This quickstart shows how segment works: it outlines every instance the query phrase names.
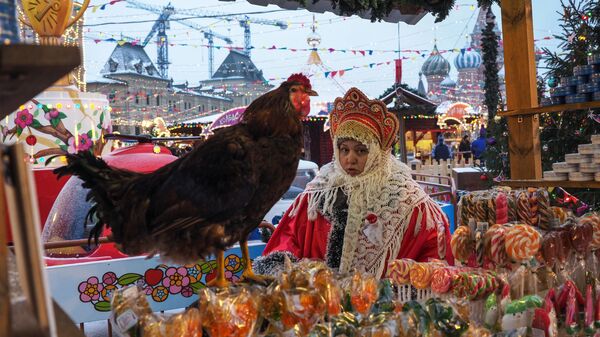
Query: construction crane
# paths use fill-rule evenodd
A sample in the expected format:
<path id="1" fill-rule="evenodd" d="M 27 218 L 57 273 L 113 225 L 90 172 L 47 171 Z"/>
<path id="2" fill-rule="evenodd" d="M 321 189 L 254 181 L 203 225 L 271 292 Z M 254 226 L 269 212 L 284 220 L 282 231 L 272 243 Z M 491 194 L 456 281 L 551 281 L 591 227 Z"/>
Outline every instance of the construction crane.
<path id="1" fill-rule="evenodd" d="M 169 63 L 168 52 L 168 38 L 165 30 L 170 29 L 169 18 L 174 12 L 174 7 L 169 4 L 162 9 L 159 17 L 155 22 L 151 30 L 142 43 L 142 47 L 146 46 L 156 33 L 157 39 L 156 38 L 157 49 L 157 64 L 159 73 L 162 78 L 168 78 L 168 72 Z"/>
<path id="2" fill-rule="evenodd" d="M 228 21 L 238 21 L 240 25 L 244 30 L 244 53 L 249 56 L 252 48 L 251 41 L 250 23 L 266 25 L 276 26 L 283 30 L 288 28 L 288 24 L 284 21 L 256 18 L 251 18 L 246 15 L 233 15 L 226 13 L 200 10 L 184 9 L 177 9 L 174 14 L 194 16 L 204 16 L 218 18 Z"/>
<path id="3" fill-rule="evenodd" d="M 143 9 L 160 15 L 151 31 L 145 40 L 143 45 L 144 47 L 158 28 L 159 32 L 160 37 L 160 27 L 163 27 L 166 23 L 166 29 L 170 29 L 168 20 L 172 14 L 178 13 L 170 3 L 164 8 L 154 6 L 146 4 L 133 0 L 126 1 L 135 8 Z M 199 25 L 183 20 L 178 20 L 177 22 L 188 27 L 195 29 L 203 33 L 208 42 L 208 64 L 209 78 L 212 78 L 214 71 L 214 38 L 218 38 L 230 45 L 234 42 L 229 37 L 216 33 Z M 159 66 L 159 72 L 161 63 L 165 69 L 165 79 L 167 75 L 166 73 L 168 69 L 168 46 L 166 34 L 163 34 L 163 36 L 165 43 L 157 42 L 157 63 Z"/>

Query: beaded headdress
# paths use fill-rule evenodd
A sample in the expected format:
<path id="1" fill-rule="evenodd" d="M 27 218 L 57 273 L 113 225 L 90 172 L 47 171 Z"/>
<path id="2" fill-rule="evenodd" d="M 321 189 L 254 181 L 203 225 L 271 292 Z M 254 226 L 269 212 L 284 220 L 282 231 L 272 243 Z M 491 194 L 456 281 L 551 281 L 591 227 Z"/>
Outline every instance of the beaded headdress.
<path id="1" fill-rule="evenodd" d="M 356 88 L 350 88 L 343 97 L 338 97 L 334 102 L 334 107 L 330 115 L 331 133 L 333 139 L 347 138 L 353 138 L 363 142 L 369 139 L 375 138 L 383 150 L 389 150 L 395 141 L 399 130 L 399 122 L 396 116 L 388 111 L 384 103 L 379 100 L 371 100 L 362 92 Z"/>

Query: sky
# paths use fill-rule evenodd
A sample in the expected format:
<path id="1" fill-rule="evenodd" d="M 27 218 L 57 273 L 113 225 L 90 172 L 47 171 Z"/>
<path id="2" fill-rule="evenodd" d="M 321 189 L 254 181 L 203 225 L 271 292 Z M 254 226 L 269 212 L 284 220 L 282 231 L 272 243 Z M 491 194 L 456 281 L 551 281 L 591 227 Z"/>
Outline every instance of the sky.
<path id="1" fill-rule="evenodd" d="M 172 0 L 171 4 L 178 10 L 189 10 L 201 15 L 207 11 L 227 13 L 251 13 L 249 17 L 286 21 L 290 27 L 284 30 L 271 25 L 251 24 L 252 44 L 255 48 L 251 53 L 252 60 L 271 84 L 278 85 L 293 72 L 306 71 L 313 73 L 311 80 L 313 86 L 320 94 L 316 101 L 332 101 L 351 87 L 357 87 L 372 97 L 377 97 L 393 84 L 395 77 L 393 60 L 399 56 L 394 50 L 419 50 L 419 52 L 403 52 L 403 73 L 402 82 L 417 88 L 420 68 L 436 42 L 439 50 L 462 49 L 468 42 L 466 35 L 472 32 L 477 16 L 476 1 L 459 0 L 449 16 L 442 23 L 434 23 L 434 18 L 429 13 L 415 25 L 375 22 L 355 16 L 341 17 L 331 13 L 317 14 L 302 10 L 282 10 L 274 4 L 266 7 L 249 4 L 243 0 L 222 2 L 217 0 Z M 98 40 L 129 38 L 144 40 L 159 15 L 134 7 L 125 1 L 117 2 L 111 5 L 107 0 L 92 0 L 85 16 L 84 61 L 87 81 L 101 77 L 100 72 L 117 43 Z M 208 49 L 202 46 L 208 43 L 201 32 L 173 21 L 168 29 L 170 66 L 169 75 L 177 83 L 187 82 L 194 86 L 200 81 L 208 78 Z M 558 40 L 549 37 L 560 32 L 558 27 L 561 8 L 559 0 L 533 0 L 534 39 L 540 39 L 535 45 L 553 50 L 558 49 Z M 233 46 L 242 47 L 244 40 L 243 30 L 236 21 L 229 22 L 214 18 L 201 18 L 187 21 L 233 39 Z M 317 32 L 321 38 L 320 48 L 333 49 L 337 51 L 319 51 L 325 69 L 310 68 L 306 65 L 309 52 L 291 49 L 309 48 L 306 40 L 311 31 L 313 15 L 317 23 Z M 215 61 L 215 71 L 228 53 L 228 49 L 214 49 Z M 456 80 L 456 71 L 453 64 L 457 51 L 443 54 L 452 64 L 451 77 Z M 156 44 L 149 43 L 145 48 L 152 61 L 156 62 Z M 135 0 L 159 8 L 166 5 L 169 1 L 147 0 Z M 333 71 L 350 68 L 341 76 L 325 77 L 325 71 Z M 501 24 L 499 7 L 493 7 L 498 23 Z M 216 39 L 215 46 L 227 46 L 224 42 Z M 268 49 L 274 47 L 287 49 Z M 337 50 L 349 50 L 345 53 Z M 368 50 L 374 50 L 370 56 Z"/>

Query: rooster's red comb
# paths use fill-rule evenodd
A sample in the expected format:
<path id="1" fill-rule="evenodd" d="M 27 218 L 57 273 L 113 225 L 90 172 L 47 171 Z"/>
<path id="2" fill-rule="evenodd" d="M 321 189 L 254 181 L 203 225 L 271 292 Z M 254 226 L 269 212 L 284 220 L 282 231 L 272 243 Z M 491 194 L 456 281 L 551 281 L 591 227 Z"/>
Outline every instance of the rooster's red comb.
<path id="1" fill-rule="evenodd" d="M 296 82 L 301 84 L 305 87 L 310 90 L 312 90 L 311 84 L 309 79 L 305 75 L 301 73 L 296 73 L 298 74 L 293 74 L 285 81 L 288 82 Z"/>

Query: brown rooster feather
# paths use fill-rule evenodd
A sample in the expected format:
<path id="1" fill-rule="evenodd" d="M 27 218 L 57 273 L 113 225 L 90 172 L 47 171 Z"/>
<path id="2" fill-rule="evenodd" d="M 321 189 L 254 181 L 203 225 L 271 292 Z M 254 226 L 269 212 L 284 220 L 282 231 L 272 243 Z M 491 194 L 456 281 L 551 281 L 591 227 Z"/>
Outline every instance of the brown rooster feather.
<path id="1" fill-rule="evenodd" d="M 296 73 L 276 89 L 259 97 L 248 106 L 240 124 L 221 129 L 187 155 L 149 174 L 144 174 L 111 168 L 101 159 L 95 157 L 88 152 L 67 156 L 67 165 L 54 170 L 60 176 L 71 174 L 79 176 L 84 182 L 82 186 L 91 189 L 87 197 L 96 203 L 90 211 L 89 217 L 96 216 L 96 224 L 90 237 L 98 238 L 104 225 L 110 227 L 115 241 L 125 253 L 133 255 L 158 253 L 175 261 L 191 261 L 203 258 L 247 238 L 248 234 L 258 226 L 269 209 L 280 199 L 294 179 L 303 144 L 301 120 L 309 113 L 310 95 L 315 95 L 307 78 Z"/>

